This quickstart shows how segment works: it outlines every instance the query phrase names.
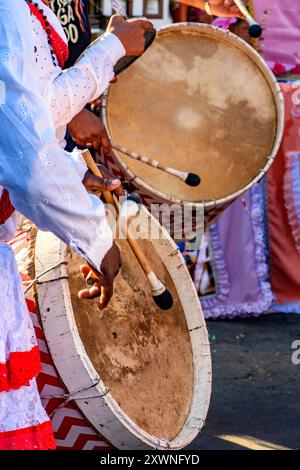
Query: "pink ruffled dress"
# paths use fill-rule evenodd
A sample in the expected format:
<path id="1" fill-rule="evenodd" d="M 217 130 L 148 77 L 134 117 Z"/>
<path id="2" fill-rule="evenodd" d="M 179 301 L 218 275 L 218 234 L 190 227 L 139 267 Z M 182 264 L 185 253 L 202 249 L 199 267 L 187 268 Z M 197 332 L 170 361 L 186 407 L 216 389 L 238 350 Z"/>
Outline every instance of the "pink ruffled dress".
<path id="1" fill-rule="evenodd" d="M 262 24 L 264 30 L 262 39 L 260 41 L 260 49 L 263 56 L 274 73 L 278 75 L 288 72 L 295 74 L 300 74 L 300 0 L 253 0 L 253 6 L 256 20 Z"/>

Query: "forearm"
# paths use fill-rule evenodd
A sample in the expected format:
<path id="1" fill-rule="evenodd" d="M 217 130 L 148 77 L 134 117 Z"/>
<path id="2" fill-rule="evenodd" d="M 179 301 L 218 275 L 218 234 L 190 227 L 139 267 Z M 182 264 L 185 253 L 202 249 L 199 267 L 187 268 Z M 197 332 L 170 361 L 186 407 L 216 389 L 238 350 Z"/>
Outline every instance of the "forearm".
<path id="1" fill-rule="evenodd" d="M 204 9 L 204 0 L 180 0 L 180 3 L 183 4 L 197 8 L 202 9 Z"/>
<path id="2" fill-rule="evenodd" d="M 242 14 L 236 6 L 233 0 L 209 0 L 207 4 L 207 12 L 210 12 L 211 15 L 215 16 L 236 17 L 234 16 L 242 17 Z M 204 10 L 206 1 L 202 0 L 180 0 L 180 3 Z"/>

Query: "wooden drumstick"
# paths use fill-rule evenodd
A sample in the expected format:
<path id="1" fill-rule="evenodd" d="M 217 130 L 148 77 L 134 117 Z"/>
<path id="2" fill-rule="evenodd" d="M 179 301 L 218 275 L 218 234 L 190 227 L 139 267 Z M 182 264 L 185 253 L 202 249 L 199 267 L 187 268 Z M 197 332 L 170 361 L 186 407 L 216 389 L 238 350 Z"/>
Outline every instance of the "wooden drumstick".
<path id="1" fill-rule="evenodd" d="M 199 185 L 201 181 L 200 177 L 197 174 L 180 171 L 171 167 L 162 165 L 156 160 L 154 160 L 146 156 L 130 151 L 126 148 L 118 145 L 112 142 L 111 143 L 112 148 L 121 152 L 136 160 L 140 161 L 148 165 L 166 172 L 180 179 L 190 186 L 195 187 Z"/>
<path id="2" fill-rule="evenodd" d="M 251 15 L 248 10 L 244 4 L 242 0 L 234 0 L 234 2 L 244 16 L 249 25 L 249 35 L 254 38 L 259 38 L 262 34 L 262 28 L 255 20 Z"/>
<path id="3" fill-rule="evenodd" d="M 145 255 L 136 240 L 129 234 L 127 229 L 126 237 L 127 235 L 127 240 L 141 267 L 146 275 L 152 291 L 153 298 L 158 307 L 163 310 L 167 310 L 171 308 L 173 304 L 173 299 L 170 293 L 156 275 L 153 271 Z M 100 171 L 88 149 L 82 151 L 82 154 L 88 167 L 93 174 L 100 177 L 103 177 Z M 120 205 L 114 198 L 111 192 L 107 191 L 103 191 L 103 196 L 106 202 L 114 206 L 117 212 L 120 213 Z"/>

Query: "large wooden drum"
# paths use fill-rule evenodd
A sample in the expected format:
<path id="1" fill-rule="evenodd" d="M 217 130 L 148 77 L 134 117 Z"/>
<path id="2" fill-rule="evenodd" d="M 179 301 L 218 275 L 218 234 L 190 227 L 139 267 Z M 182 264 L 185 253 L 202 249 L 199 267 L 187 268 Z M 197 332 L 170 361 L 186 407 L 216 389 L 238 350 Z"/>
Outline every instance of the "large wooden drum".
<path id="1" fill-rule="evenodd" d="M 160 30 L 154 43 L 139 60 L 118 77 L 117 83 L 111 85 L 103 104 L 103 119 L 113 141 L 119 145 L 157 160 L 163 164 L 182 170 L 199 174 L 202 180 L 201 186 L 191 188 L 177 178 L 144 164 L 116 151 L 106 160 L 106 164 L 119 176 L 123 176 L 135 186 L 144 202 L 149 206 L 153 203 L 181 204 L 196 208 L 204 207 L 206 227 L 212 223 L 225 207 L 262 178 L 270 166 L 277 152 L 282 136 L 284 121 L 284 110 L 282 94 L 274 76 L 258 53 L 245 42 L 230 32 L 207 25 L 194 23 L 169 25 Z"/>
<path id="2" fill-rule="evenodd" d="M 78 300 L 77 293 L 83 282 L 79 273 L 79 266 L 82 260 L 53 235 L 43 231 L 38 231 L 35 249 L 35 274 L 39 279 L 37 286 L 38 303 L 46 339 L 57 370 L 69 393 L 92 426 L 113 445 L 121 449 L 179 449 L 185 447 L 197 436 L 206 418 L 211 390 L 211 371 L 210 352 L 206 328 L 197 294 L 182 257 L 173 241 L 146 210 L 142 208 L 138 220 L 141 238 L 139 242 L 159 277 L 174 297 L 174 306 L 168 311 L 161 311 L 153 301 L 151 292 L 144 275 L 126 240 L 118 241 L 122 254 L 123 266 L 116 280 L 114 296 L 107 309 L 100 313 L 96 308 L 95 302 Z M 156 226 L 156 233 L 160 234 L 159 239 L 148 239 L 149 220 Z"/>

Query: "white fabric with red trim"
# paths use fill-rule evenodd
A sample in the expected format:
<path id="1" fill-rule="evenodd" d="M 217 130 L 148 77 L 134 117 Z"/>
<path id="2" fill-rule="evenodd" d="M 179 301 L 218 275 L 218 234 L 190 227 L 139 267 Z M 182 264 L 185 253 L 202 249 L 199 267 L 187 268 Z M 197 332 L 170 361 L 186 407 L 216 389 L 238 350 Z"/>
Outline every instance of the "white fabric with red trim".
<path id="1" fill-rule="evenodd" d="M 35 379 L 32 379 L 29 386 L 24 386 L 17 390 L 12 390 L 8 392 L 0 392 L 0 433 L 21 429 L 41 424 L 49 420 L 49 419 L 41 403 Z"/>

